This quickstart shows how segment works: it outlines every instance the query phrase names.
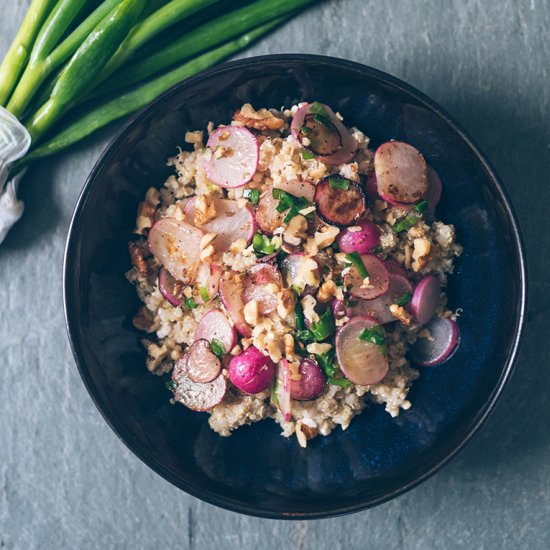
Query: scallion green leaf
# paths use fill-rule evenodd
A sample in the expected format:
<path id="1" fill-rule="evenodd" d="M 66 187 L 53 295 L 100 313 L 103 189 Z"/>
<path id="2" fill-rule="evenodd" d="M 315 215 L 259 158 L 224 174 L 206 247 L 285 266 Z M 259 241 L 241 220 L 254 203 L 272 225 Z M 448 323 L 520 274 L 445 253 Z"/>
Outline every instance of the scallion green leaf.
<path id="1" fill-rule="evenodd" d="M 329 307 L 319 316 L 319 321 L 315 323 L 311 323 L 310 330 L 316 341 L 321 342 L 327 338 L 335 332 L 335 325 L 333 316 Z"/>
<path id="2" fill-rule="evenodd" d="M 280 248 L 271 241 L 268 237 L 257 232 L 253 237 L 252 244 L 255 251 L 258 254 L 266 255 L 271 254 Z"/>
<path id="3" fill-rule="evenodd" d="M 385 346 L 385 338 L 384 331 L 382 327 L 378 325 L 370 329 L 363 329 L 358 336 L 358 339 L 380 346 Z"/>
<path id="4" fill-rule="evenodd" d="M 412 295 L 410 292 L 406 292 L 401 296 L 397 299 L 396 304 L 401 307 L 405 306 L 407 304 L 411 301 L 412 297 Z"/>
<path id="5" fill-rule="evenodd" d="M 178 385 L 176 381 L 171 379 L 166 381 L 165 385 L 168 390 L 174 392 Z"/>
<path id="6" fill-rule="evenodd" d="M 323 371 L 328 378 L 333 377 L 337 370 L 337 366 L 335 363 L 335 349 L 333 348 L 326 353 L 321 355 L 315 355 L 316 361 Z"/>
<path id="7" fill-rule="evenodd" d="M 413 209 L 419 213 L 421 213 L 421 214 L 428 208 L 429 204 L 426 200 L 422 200 L 414 205 Z"/>
<path id="8" fill-rule="evenodd" d="M 350 380 L 343 378 L 328 377 L 327 381 L 329 384 L 339 386 L 345 388 L 349 387 L 351 384 Z"/>
<path id="9" fill-rule="evenodd" d="M 349 180 L 345 178 L 343 178 L 336 176 L 333 176 L 329 177 L 329 187 L 333 189 L 348 190 L 349 188 Z"/>
<path id="10" fill-rule="evenodd" d="M 222 343 L 218 340 L 214 338 L 210 341 L 210 348 L 213 353 L 219 358 L 222 359 L 227 353 L 227 352 L 223 343 Z"/>
<path id="11" fill-rule="evenodd" d="M 248 200 L 251 204 L 256 205 L 258 204 L 260 196 L 260 191 L 256 189 L 252 189 L 254 190 L 246 190 L 243 194 Z"/>
<path id="12" fill-rule="evenodd" d="M 314 101 L 311 105 L 309 111 L 310 114 L 319 115 L 326 117 L 324 118 L 329 118 L 329 116 L 323 104 L 317 101 Z"/>
<path id="13" fill-rule="evenodd" d="M 368 270 L 366 268 L 360 256 L 357 252 L 347 253 L 345 257 L 348 261 L 352 263 L 361 278 L 363 279 L 369 276 Z"/>
<path id="14" fill-rule="evenodd" d="M 199 306 L 198 305 L 194 299 L 195 298 L 189 297 L 191 298 L 187 298 L 184 303 L 185 303 L 186 307 L 190 308 L 191 309 L 195 309 Z"/>
<path id="15" fill-rule="evenodd" d="M 209 301 L 210 301 L 210 297 L 207 288 L 203 286 L 202 285 L 199 289 L 199 291 L 201 298 L 205 303 Z"/>
<path id="16" fill-rule="evenodd" d="M 304 148 L 302 148 L 300 152 L 301 152 L 301 155 L 304 160 L 310 160 L 316 158 L 316 155 L 313 153 Z"/>
<path id="17" fill-rule="evenodd" d="M 400 233 L 400 232 L 408 230 L 414 226 L 420 220 L 415 214 L 410 214 L 395 224 L 391 229 L 396 233 Z"/>

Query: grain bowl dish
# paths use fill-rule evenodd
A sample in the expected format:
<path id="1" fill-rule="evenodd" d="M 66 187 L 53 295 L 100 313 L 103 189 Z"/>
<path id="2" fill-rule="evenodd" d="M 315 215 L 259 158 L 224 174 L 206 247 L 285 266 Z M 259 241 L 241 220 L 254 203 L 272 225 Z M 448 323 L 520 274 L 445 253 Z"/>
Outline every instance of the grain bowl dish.
<path id="1" fill-rule="evenodd" d="M 455 258 L 462 252 L 453 227 L 437 219 L 436 208 L 442 192 L 442 182 L 417 149 L 407 143 L 389 140 L 373 152 L 362 129 L 346 127 L 341 116 L 326 105 L 313 101 L 278 110 L 243 105 L 225 125 L 185 133 L 185 148 L 168 161 L 175 171 L 160 189 L 150 187 L 138 210 L 134 239 L 129 244 L 132 267 L 126 274 L 144 304 L 132 319 L 136 328 L 150 334 L 141 341 L 147 350 L 146 366 L 153 374 L 170 376 L 166 383 L 173 400 L 193 410 L 209 412 L 210 428 L 227 437 L 235 428 L 267 418 L 275 419 L 285 437 L 295 434 L 301 447 L 318 435 L 326 436 L 339 425 L 344 429 L 370 403 L 382 404 L 392 417 L 411 407 L 407 394 L 421 367 L 435 366 L 446 360 L 458 344 L 457 311 L 449 310 L 444 289 Z"/>

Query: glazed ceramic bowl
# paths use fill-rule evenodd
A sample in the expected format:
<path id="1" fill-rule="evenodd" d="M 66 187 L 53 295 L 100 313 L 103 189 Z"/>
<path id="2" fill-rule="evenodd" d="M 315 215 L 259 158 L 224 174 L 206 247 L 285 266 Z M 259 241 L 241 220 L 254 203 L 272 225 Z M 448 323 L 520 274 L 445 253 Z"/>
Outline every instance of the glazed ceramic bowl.
<path id="1" fill-rule="evenodd" d="M 78 201 L 67 242 L 64 277 L 64 294 L 67 324 L 76 362 L 88 391 L 109 425 L 138 457 L 172 484 L 203 500 L 238 512 L 273 518 L 320 518 L 366 509 L 401 494 L 433 474 L 462 448 L 483 423 L 509 379 L 517 352 L 526 304 L 526 281 L 524 256 L 518 225 L 505 190 L 485 156 L 461 128 L 436 103 L 403 82 L 372 68 L 334 58 L 300 55 L 281 55 L 253 58 L 225 64 L 180 83 L 130 120 L 111 142 L 95 166 Z M 130 265 L 127 249 L 138 205 L 150 184 L 160 186 L 171 172 L 164 161 L 175 153 L 187 129 L 204 128 L 208 122 L 225 123 L 245 101 L 257 106 L 279 107 L 306 100 L 324 101 L 343 114 L 347 124 L 357 126 L 371 137 L 373 146 L 393 138 L 416 146 L 440 175 L 445 188 L 438 210 L 439 218 L 455 225 L 464 250 L 447 289 L 451 306 L 464 310 L 460 318 L 461 343 L 448 362 L 425 370 L 410 392 L 411 409 L 392 419 L 380 406 L 370 406 L 344 431 L 337 429 L 328 437 L 318 437 L 302 450 L 294 439 L 281 438 L 279 426 L 268 420 L 237 430 L 230 438 L 221 437 L 208 428 L 208 415 L 170 404 L 163 380 L 150 374 L 145 367 L 145 354 L 130 320 L 139 304 L 135 291 L 123 275 Z"/>

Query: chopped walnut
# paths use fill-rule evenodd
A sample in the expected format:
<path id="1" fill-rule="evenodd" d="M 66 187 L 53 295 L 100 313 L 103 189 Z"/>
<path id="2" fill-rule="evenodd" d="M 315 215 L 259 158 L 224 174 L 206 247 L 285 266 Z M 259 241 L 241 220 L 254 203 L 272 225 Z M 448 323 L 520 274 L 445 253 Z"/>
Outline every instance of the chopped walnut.
<path id="1" fill-rule="evenodd" d="M 294 340 L 293 336 L 289 333 L 288 333 L 283 336 L 284 347 L 284 351 L 286 358 L 292 360 L 294 357 Z"/>
<path id="2" fill-rule="evenodd" d="M 319 289 L 317 296 L 317 300 L 322 303 L 329 302 L 333 297 L 337 297 L 338 293 L 338 288 L 334 281 L 330 279 L 326 279 L 323 283 Z"/>
<path id="3" fill-rule="evenodd" d="M 249 325 L 254 326 L 258 325 L 259 319 L 258 303 L 256 300 L 252 300 L 245 304 L 243 311 L 244 316 L 245 320 Z"/>
<path id="4" fill-rule="evenodd" d="M 412 320 L 412 316 L 406 311 L 404 307 L 400 306 L 397 304 L 391 304 L 389 309 L 392 314 L 404 325 L 409 326 Z"/>
<path id="5" fill-rule="evenodd" d="M 148 276 L 151 272 L 145 258 L 148 252 L 145 241 L 137 242 L 131 240 L 128 244 L 128 247 L 132 265 L 136 268 L 139 274 L 143 276 Z"/>
<path id="6" fill-rule="evenodd" d="M 164 344 L 159 345 L 147 339 L 143 339 L 142 343 L 146 349 L 148 355 L 146 361 L 146 366 L 150 372 L 158 375 L 162 375 L 168 372 L 172 369 L 172 363 L 169 361 L 165 361 L 165 359 L 170 358 L 170 349 Z"/>
<path id="7" fill-rule="evenodd" d="M 318 343 L 314 343 L 308 344 L 306 348 L 309 354 L 322 355 L 326 353 L 332 349 L 332 344 L 326 343 Z"/>
<path id="8" fill-rule="evenodd" d="M 307 220 L 303 215 L 299 214 L 291 218 L 284 232 L 283 236 L 283 240 L 289 244 L 296 246 L 300 245 L 302 240 L 307 237 L 307 229 L 308 225 Z"/>
<path id="9" fill-rule="evenodd" d="M 208 245 L 210 245 L 215 238 L 217 237 L 217 233 L 213 232 L 209 232 L 211 233 L 207 233 L 201 238 L 200 245 L 201 250 L 206 249 Z"/>
<path id="10" fill-rule="evenodd" d="M 145 306 L 141 306 L 138 311 L 134 316 L 132 320 L 133 326 L 139 330 L 146 332 L 153 332 L 153 328 L 154 319 L 153 315 Z"/>
<path id="11" fill-rule="evenodd" d="M 199 227 L 216 217 L 216 210 L 213 199 L 204 194 L 196 197 L 195 202 L 194 224 Z"/>
<path id="12" fill-rule="evenodd" d="M 427 263 L 427 258 L 430 253 L 431 248 L 431 244 L 429 240 L 425 238 L 415 238 L 414 241 L 414 249 L 412 253 L 413 262 L 412 267 L 413 271 L 417 272 L 421 270 Z"/>
<path id="13" fill-rule="evenodd" d="M 284 120 L 277 117 L 270 111 L 264 108 L 257 111 L 253 109 L 252 105 L 247 103 L 243 105 L 241 109 L 236 111 L 233 117 L 233 119 L 241 125 L 256 129 L 261 131 L 266 130 L 276 130 L 281 128 L 284 124 Z"/>
<path id="14" fill-rule="evenodd" d="M 155 215 L 156 209 L 160 201 L 160 193 L 158 189 L 152 187 L 148 189 L 145 197 L 145 201 L 141 202 L 138 207 L 136 222 L 136 226 L 133 232 L 139 235 L 146 235 L 153 224 Z"/>
<path id="15" fill-rule="evenodd" d="M 305 436 L 307 440 L 310 440 L 316 437 L 319 431 L 318 428 L 309 426 L 306 424 L 302 424 L 301 426 L 301 430 L 302 432 Z"/>
<path id="16" fill-rule="evenodd" d="M 291 314 L 294 309 L 294 293 L 289 289 L 282 289 L 277 296 L 278 301 L 277 306 L 277 312 L 280 317 L 284 319 Z"/>
<path id="17" fill-rule="evenodd" d="M 214 260 L 215 250 L 212 244 L 210 244 L 200 252 L 200 259 L 201 261 L 206 263 L 210 263 Z"/>

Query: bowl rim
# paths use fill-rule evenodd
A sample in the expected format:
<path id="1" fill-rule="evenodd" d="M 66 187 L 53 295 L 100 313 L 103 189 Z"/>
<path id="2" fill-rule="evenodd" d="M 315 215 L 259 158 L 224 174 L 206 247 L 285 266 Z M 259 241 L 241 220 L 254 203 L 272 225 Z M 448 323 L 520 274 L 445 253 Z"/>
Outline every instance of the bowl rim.
<path id="1" fill-rule="evenodd" d="M 63 260 L 63 300 L 65 323 L 73 356 L 80 375 L 90 397 L 104 419 L 117 436 L 136 457 L 167 481 L 189 494 L 209 503 L 233 511 L 261 518 L 306 520 L 335 517 L 362 511 L 386 502 L 412 489 L 433 475 L 458 454 L 471 440 L 494 409 L 513 373 L 518 356 L 522 333 L 525 327 L 527 306 L 527 275 L 525 247 L 516 214 L 512 206 L 509 195 L 491 163 L 482 150 L 463 128 L 442 108 L 422 92 L 394 76 L 364 64 L 335 57 L 309 54 L 271 54 L 251 57 L 223 63 L 184 80 L 169 89 L 128 119 L 110 140 L 93 167 L 78 198 L 70 223 Z M 351 505 L 335 507 L 327 506 L 322 511 L 308 512 L 299 511 L 277 512 L 271 509 L 254 506 L 203 489 L 199 486 L 181 479 L 153 459 L 132 437 L 117 419 L 108 416 L 107 407 L 97 392 L 85 364 L 75 322 L 74 309 L 77 252 L 78 244 L 76 237 L 79 232 L 82 214 L 97 175 L 114 154 L 118 143 L 137 124 L 147 117 L 159 104 L 176 95 L 183 89 L 210 78 L 239 68 L 275 65 L 289 62 L 322 65 L 359 73 L 388 85 L 412 96 L 425 107 L 434 113 L 456 132 L 474 154 L 492 181 L 501 199 L 511 226 L 519 262 L 520 282 L 520 300 L 511 351 L 504 365 L 497 383 L 486 401 L 470 422 L 461 441 L 441 459 L 420 475 L 384 495 Z"/>

